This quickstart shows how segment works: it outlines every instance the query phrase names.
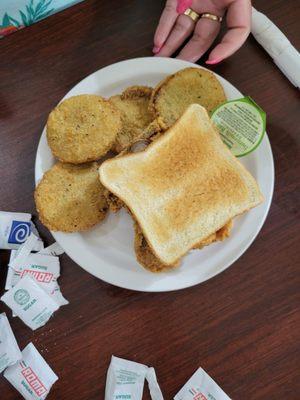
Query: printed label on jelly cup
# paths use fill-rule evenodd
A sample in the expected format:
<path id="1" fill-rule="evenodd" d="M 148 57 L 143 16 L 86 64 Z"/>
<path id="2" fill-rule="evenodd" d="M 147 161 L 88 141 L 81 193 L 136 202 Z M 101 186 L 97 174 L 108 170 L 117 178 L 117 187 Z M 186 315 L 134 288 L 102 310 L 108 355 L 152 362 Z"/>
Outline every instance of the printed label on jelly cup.
<path id="1" fill-rule="evenodd" d="M 235 156 L 239 157 L 247 155 L 257 148 L 263 138 L 266 127 L 266 113 L 249 97 L 245 97 L 240 99 L 229 101 L 221 105 L 214 110 L 211 115 L 211 118 L 217 127 L 223 141 L 229 148 Z"/>

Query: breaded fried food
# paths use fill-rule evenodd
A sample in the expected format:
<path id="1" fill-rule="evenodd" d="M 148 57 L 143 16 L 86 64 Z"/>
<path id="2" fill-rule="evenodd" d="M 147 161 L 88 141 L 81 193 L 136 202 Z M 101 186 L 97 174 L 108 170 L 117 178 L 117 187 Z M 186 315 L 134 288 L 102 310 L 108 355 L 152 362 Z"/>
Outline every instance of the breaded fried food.
<path id="1" fill-rule="evenodd" d="M 122 118 L 122 128 L 116 138 L 114 149 L 118 153 L 125 149 L 137 139 L 153 120 L 153 117 L 149 110 L 149 103 L 152 92 L 152 88 L 144 86 L 133 86 L 128 88 L 120 95 L 113 96 L 108 100 L 120 111 Z"/>
<path id="2" fill-rule="evenodd" d="M 143 267 L 153 272 L 158 272 L 167 271 L 175 268 L 179 266 L 178 262 L 172 266 L 163 264 L 155 255 L 151 249 L 140 228 L 137 222 L 134 220 L 134 228 L 135 232 L 134 247 L 137 260 Z M 213 243 L 217 241 L 222 241 L 226 238 L 229 237 L 233 223 L 231 219 L 227 224 L 226 224 L 220 229 L 203 240 L 192 249 L 200 249 Z"/>
<path id="3" fill-rule="evenodd" d="M 108 205 L 104 193 L 105 189 L 99 181 L 98 172 L 99 165 L 97 162 L 81 165 L 73 165 L 59 162 L 46 172 L 35 190 L 35 201 L 40 221 L 49 229 L 55 231 L 72 232 L 83 231 L 89 229 L 99 222 L 103 220 L 108 209 Z"/>
<path id="4" fill-rule="evenodd" d="M 140 136 L 137 138 L 140 140 L 150 139 L 152 141 L 156 140 L 163 132 L 157 120 L 155 118 L 142 132 Z"/>
<path id="5" fill-rule="evenodd" d="M 219 105 L 226 101 L 226 97 L 222 86 L 213 73 L 207 70 L 200 68 L 194 68 L 192 67 L 181 70 L 174 74 L 167 77 L 156 86 L 153 91 L 150 102 L 149 107 L 151 111 L 157 119 L 161 128 L 165 130 L 172 126 L 184 112 L 189 105 L 196 103 L 202 105 L 209 112 Z"/>
<path id="6" fill-rule="evenodd" d="M 48 143 L 53 153 L 60 161 L 69 163 L 78 164 L 96 160 L 105 155 L 112 147 L 115 141 L 117 135 L 121 129 L 121 114 L 117 108 L 107 100 L 97 95 L 79 95 L 67 99 L 62 102 L 50 113 L 47 123 L 47 137 Z"/>
<path id="7" fill-rule="evenodd" d="M 104 191 L 104 195 L 106 199 L 108 206 L 109 210 L 115 213 L 119 211 L 123 206 L 124 208 L 124 203 L 116 196 L 111 192 L 109 190 L 105 189 Z"/>

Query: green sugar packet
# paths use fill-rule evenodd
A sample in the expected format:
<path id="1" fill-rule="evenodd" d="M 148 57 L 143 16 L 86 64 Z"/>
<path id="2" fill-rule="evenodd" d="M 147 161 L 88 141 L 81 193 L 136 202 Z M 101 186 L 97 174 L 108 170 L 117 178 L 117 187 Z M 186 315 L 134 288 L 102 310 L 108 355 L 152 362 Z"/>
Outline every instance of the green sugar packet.
<path id="1" fill-rule="evenodd" d="M 266 113 L 249 97 L 245 97 L 243 98 L 229 101 L 217 107 L 211 114 L 211 119 L 217 127 L 223 141 L 229 148 L 235 156 L 240 157 L 247 155 L 256 149 L 262 140 L 266 129 Z"/>

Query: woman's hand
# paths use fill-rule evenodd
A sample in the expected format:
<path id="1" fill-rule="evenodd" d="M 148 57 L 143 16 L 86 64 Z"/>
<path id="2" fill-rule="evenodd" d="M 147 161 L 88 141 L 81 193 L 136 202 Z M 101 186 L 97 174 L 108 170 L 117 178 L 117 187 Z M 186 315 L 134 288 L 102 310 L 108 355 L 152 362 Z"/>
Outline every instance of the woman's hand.
<path id="1" fill-rule="evenodd" d="M 226 12 L 226 21 L 228 29 L 221 42 L 210 52 L 207 64 L 215 64 L 223 60 L 231 55 L 241 47 L 249 35 L 251 23 L 251 0 L 167 0 L 166 5 L 161 16 L 158 26 L 155 33 L 153 53 L 157 56 L 171 56 L 182 44 L 190 35 L 192 35 L 189 41 L 180 52 L 177 58 L 195 62 L 207 51 L 214 41 L 218 34 L 220 29 L 220 22 L 205 18 L 201 18 L 195 23 L 190 16 L 182 14 L 187 8 L 191 8 L 199 14 L 210 13 L 223 18 Z"/>

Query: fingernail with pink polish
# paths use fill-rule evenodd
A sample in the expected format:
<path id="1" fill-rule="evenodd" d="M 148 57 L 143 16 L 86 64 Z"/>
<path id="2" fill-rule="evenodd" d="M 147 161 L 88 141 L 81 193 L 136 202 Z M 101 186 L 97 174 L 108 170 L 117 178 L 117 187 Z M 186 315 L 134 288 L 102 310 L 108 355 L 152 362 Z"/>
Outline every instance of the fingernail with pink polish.
<path id="1" fill-rule="evenodd" d="M 153 51 L 154 54 L 158 53 L 160 51 L 160 47 L 156 46 L 154 46 L 152 51 Z"/>
<path id="2" fill-rule="evenodd" d="M 217 64 L 223 60 L 221 59 L 215 59 L 211 60 L 207 60 L 205 63 L 209 65 L 213 65 Z"/>

